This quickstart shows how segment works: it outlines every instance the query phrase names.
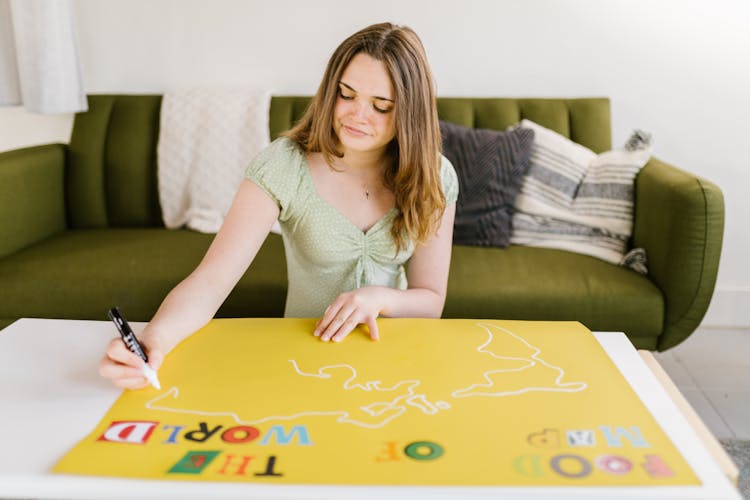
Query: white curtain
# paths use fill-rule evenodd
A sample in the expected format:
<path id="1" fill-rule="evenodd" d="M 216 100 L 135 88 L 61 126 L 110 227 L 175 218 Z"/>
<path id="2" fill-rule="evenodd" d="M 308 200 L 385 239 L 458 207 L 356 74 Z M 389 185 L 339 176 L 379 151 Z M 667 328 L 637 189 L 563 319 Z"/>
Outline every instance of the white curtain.
<path id="1" fill-rule="evenodd" d="M 0 106 L 22 105 L 28 110 L 40 113 L 67 113 L 87 110 L 87 102 L 82 82 L 70 0 L 0 0 Z"/>

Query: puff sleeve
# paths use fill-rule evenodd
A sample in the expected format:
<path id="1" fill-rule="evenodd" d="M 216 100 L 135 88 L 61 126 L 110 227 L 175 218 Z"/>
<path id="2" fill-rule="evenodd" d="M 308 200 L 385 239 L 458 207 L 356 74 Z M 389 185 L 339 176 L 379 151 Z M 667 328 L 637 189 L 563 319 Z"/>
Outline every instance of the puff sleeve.
<path id="1" fill-rule="evenodd" d="M 291 140 L 287 138 L 278 138 L 263 150 L 252 160 L 245 173 L 245 177 L 256 184 L 276 202 L 280 210 L 279 220 L 283 222 L 289 219 L 293 208 L 292 203 L 299 191 L 302 178 L 302 168 L 306 168 L 304 155 L 300 148 Z"/>
<path id="2" fill-rule="evenodd" d="M 452 164 L 445 156 L 441 155 L 441 173 L 440 171 L 443 193 L 446 200 L 446 204 L 455 203 L 458 197 L 459 185 L 457 175 Z"/>

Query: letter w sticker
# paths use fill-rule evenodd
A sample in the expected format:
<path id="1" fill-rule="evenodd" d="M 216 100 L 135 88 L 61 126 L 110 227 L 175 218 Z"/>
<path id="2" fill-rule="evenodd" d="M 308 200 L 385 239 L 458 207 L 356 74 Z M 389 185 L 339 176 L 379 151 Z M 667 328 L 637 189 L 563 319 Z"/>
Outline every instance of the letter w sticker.
<path id="1" fill-rule="evenodd" d="M 289 433 L 285 433 L 283 425 L 274 425 L 269 430 L 264 437 L 260 444 L 263 445 L 267 445 L 275 436 L 276 442 L 280 445 L 288 445 L 292 440 L 295 434 L 299 436 L 298 443 L 300 445 L 312 445 L 305 425 L 301 425 L 293 426 Z"/>

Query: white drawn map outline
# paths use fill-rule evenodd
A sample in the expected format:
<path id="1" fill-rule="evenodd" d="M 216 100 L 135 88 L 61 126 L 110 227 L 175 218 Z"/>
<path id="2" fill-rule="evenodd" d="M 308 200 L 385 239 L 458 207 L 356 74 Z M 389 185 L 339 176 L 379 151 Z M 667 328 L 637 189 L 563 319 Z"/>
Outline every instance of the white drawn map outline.
<path id="1" fill-rule="evenodd" d="M 540 358 L 541 350 L 513 332 L 501 326 L 489 323 L 476 323 L 488 333 L 488 339 L 477 348 L 478 352 L 488 354 L 497 359 L 528 362 L 523 366 L 515 368 L 488 370 L 483 373 L 486 384 L 473 384 L 467 387 L 455 390 L 450 394 L 454 398 L 462 398 L 476 396 L 498 397 L 516 395 L 532 391 L 557 392 L 581 392 L 589 386 L 586 382 L 560 382 L 566 373 L 562 368 L 551 364 Z M 370 424 L 351 418 L 349 411 L 302 412 L 283 416 L 270 416 L 254 420 L 242 420 L 236 412 L 208 412 L 197 410 L 171 408 L 167 406 L 157 406 L 156 403 L 168 398 L 176 399 L 179 395 L 179 388 L 175 386 L 145 403 L 146 409 L 198 415 L 209 417 L 230 417 L 239 425 L 258 425 L 269 421 L 284 420 L 292 420 L 305 416 L 317 416 L 338 415 L 337 422 L 354 424 L 366 428 L 382 428 L 407 410 L 406 405 L 414 406 L 426 414 L 431 415 L 451 407 L 448 402 L 438 401 L 433 404 L 427 400 L 424 394 L 415 394 L 415 389 L 421 384 L 421 380 L 406 380 L 398 382 L 391 387 L 383 388 L 379 380 L 369 381 L 364 384 L 352 383 L 357 377 L 357 370 L 349 364 L 326 365 L 318 369 L 316 373 L 306 373 L 301 370 L 295 360 L 288 360 L 299 375 L 326 379 L 332 377 L 324 371 L 339 368 L 351 370 L 351 376 L 344 381 L 343 386 L 345 390 L 360 389 L 368 392 L 374 390 L 382 392 L 394 391 L 407 383 L 409 393 L 397 397 L 389 402 L 378 402 L 358 407 L 364 412 L 376 418 L 389 410 L 396 410 L 378 424 Z M 495 373 L 518 372 L 534 367 L 538 363 L 558 372 L 554 387 L 526 387 L 516 390 L 491 393 L 474 391 L 479 387 L 490 388 L 495 384 L 489 377 Z M 511 336 L 533 351 L 532 356 L 523 358 L 503 356 L 494 353 L 486 348 L 495 338 L 490 328 L 499 330 Z"/>

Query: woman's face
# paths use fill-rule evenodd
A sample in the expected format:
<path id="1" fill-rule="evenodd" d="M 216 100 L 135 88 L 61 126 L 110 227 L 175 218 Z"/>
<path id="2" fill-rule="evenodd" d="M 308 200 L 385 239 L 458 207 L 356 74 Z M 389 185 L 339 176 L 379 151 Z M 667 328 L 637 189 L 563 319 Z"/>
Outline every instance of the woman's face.
<path id="1" fill-rule="evenodd" d="M 333 127 L 345 154 L 347 150 L 359 152 L 383 152 L 389 143 L 395 136 L 395 97 L 392 83 L 384 63 L 364 53 L 359 53 L 350 62 L 344 71 L 338 84 L 339 88 L 333 115 Z"/>

